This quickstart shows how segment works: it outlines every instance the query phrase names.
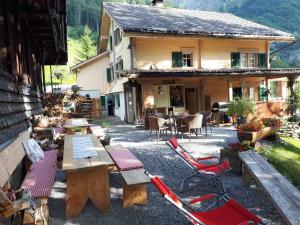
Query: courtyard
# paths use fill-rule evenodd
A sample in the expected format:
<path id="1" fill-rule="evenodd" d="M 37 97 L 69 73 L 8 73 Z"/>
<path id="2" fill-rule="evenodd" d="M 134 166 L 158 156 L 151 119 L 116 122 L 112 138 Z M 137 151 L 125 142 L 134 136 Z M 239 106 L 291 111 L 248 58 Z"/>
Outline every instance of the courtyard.
<path id="1" fill-rule="evenodd" d="M 142 206 L 138 205 L 132 206 L 126 209 L 122 208 L 122 177 L 117 173 L 110 173 L 110 187 L 112 203 L 112 207 L 110 211 L 104 214 L 99 212 L 89 201 L 80 217 L 67 220 L 65 212 L 66 207 L 65 203 L 66 191 L 66 179 L 64 171 L 58 170 L 55 183 L 49 201 L 50 216 L 49 223 L 55 225 L 63 225 L 61 224 L 75 225 L 96 224 L 115 225 L 124 224 L 122 225 L 170 224 L 186 224 L 187 220 L 177 209 L 169 204 L 157 191 L 152 184 L 148 184 L 148 203 Z M 108 133 L 111 138 L 111 146 L 119 144 L 131 150 L 138 159 L 142 161 L 146 170 L 152 174 L 160 176 L 172 190 L 173 190 L 185 201 L 211 192 L 203 190 L 211 188 L 204 183 L 196 180 L 190 181 L 193 185 L 191 188 L 183 193 L 179 193 L 179 185 L 181 180 L 192 173 L 191 169 L 164 143 L 170 135 L 161 137 L 164 139 L 157 142 L 156 139 L 149 141 L 149 130 L 139 129 L 132 125 L 125 124 L 114 117 L 109 117 L 108 119 L 110 126 Z M 231 172 L 221 175 L 221 179 L 229 196 L 235 199 L 249 210 L 263 219 L 267 224 L 276 225 L 282 224 L 279 215 L 272 204 L 263 191 L 256 189 L 254 185 L 249 189 L 242 186 L 242 177 Z M 235 128 L 231 127 L 214 127 L 211 135 L 208 131 L 208 135 L 203 138 L 192 137 L 191 141 L 186 138 L 179 140 L 181 144 L 185 146 L 193 156 L 199 157 L 212 156 L 218 156 L 222 147 L 227 146 L 227 142 L 233 142 L 237 140 Z"/>

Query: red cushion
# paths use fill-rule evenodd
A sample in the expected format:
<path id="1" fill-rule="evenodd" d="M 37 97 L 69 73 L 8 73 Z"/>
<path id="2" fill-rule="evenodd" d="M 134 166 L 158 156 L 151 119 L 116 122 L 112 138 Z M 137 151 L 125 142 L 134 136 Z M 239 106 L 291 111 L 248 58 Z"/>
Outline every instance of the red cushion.
<path id="1" fill-rule="evenodd" d="M 169 141 L 170 143 L 174 149 L 177 149 L 179 145 L 177 139 L 174 137 L 170 138 Z"/>
<path id="2" fill-rule="evenodd" d="M 57 160 L 57 152 L 56 150 L 52 150 L 50 151 L 45 151 L 44 154 L 44 158 L 32 165 L 23 182 L 21 186 L 21 188 L 25 190 L 30 191 L 33 197 L 36 198 L 48 197 L 51 193 L 52 188 L 54 183 L 57 166 L 56 164 Z"/>
<path id="3" fill-rule="evenodd" d="M 109 153 L 116 165 L 119 170 L 123 171 L 133 169 L 142 168 L 144 167 L 142 162 L 135 157 L 128 149 L 119 149 L 117 150 L 109 151 Z"/>
<path id="4" fill-rule="evenodd" d="M 226 204 L 222 206 L 212 210 L 204 212 L 198 212 L 192 213 L 193 215 L 206 225 L 237 225 L 244 222 L 248 221 L 252 221 L 256 224 L 258 224 L 262 221 L 260 219 L 245 208 L 239 205 L 235 200 L 231 199 L 226 203 Z"/>

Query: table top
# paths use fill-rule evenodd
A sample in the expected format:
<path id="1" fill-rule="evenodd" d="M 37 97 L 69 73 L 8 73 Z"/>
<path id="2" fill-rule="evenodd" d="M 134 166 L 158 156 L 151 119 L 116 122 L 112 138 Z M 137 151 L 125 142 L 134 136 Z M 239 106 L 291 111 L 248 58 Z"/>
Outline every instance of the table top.
<path id="1" fill-rule="evenodd" d="M 114 165 L 114 163 L 109 155 L 103 146 L 99 141 L 95 135 L 91 134 L 87 134 L 85 135 L 66 135 L 64 141 L 64 151 L 63 166 L 63 170 L 75 170 L 92 167 L 101 166 L 105 166 Z"/>
<path id="2" fill-rule="evenodd" d="M 65 128 L 69 128 L 84 127 L 88 127 L 89 125 L 89 124 L 86 118 L 74 118 L 70 119 L 67 119 L 64 125 Z"/>

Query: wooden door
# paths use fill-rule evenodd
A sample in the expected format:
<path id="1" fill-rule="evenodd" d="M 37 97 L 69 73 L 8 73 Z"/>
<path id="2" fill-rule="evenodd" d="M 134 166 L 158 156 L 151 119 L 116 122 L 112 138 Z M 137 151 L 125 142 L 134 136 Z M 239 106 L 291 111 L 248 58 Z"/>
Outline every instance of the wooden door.
<path id="1" fill-rule="evenodd" d="M 185 90 L 186 110 L 188 110 L 190 114 L 194 114 L 198 112 L 198 99 L 197 88 L 186 88 Z"/>

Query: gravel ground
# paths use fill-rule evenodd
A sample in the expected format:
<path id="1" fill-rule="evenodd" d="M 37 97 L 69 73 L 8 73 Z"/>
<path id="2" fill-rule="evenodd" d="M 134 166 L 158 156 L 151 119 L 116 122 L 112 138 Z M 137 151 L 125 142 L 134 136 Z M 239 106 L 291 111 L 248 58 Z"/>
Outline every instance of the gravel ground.
<path id="1" fill-rule="evenodd" d="M 111 225 L 164 225 L 187 224 L 187 220 L 180 214 L 178 210 L 166 202 L 150 183 L 148 186 L 148 203 L 144 206 L 133 206 L 126 209 L 122 209 L 122 179 L 118 173 L 112 173 L 110 176 L 112 207 L 111 211 L 105 214 L 100 213 L 89 201 L 80 217 L 68 220 L 65 219 L 65 196 L 66 188 L 64 172 L 58 171 L 57 176 L 52 195 L 49 200 L 50 218 L 50 224 L 55 225 L 88 225 L 92 224 Z M 133 126 L 123 124 L 115 119 L 111 119 L 113 127 L 109 129 L 109 134 L 112 138 L 111 144 L 121 144 L 125 147 L 127 147 L 143 162 L 146 169 L 152 174 L 161 176 L 166 183 L 174 190 L 179 190 L 179 184 L 181 180 L 192 172 L 172 151 L 163 141 L 149 140 L 149 131 L 137 129 Z M 254 188 L 248 189 L 244 188 L 241 183 L 241 177 L 229 172 L 221 178 L 230 197 L 234 198 L 240 203 L 259 216 L 267 223 L 271 225 L 278 225 L 282 224 L 278 213 L 264 193 Z M 213 128 L 213 134 L 209 134 L 204 140 L 193 137 L 190 143 L 187 138 L 180 141 L 194 156 L 200 156 L 219 155 L 219 151 L 222 146 L 226 146 L 226 142 L 236 140 L 236 132 L 231 128 Z M 196 185 L 183 194 L 177 194 L 185 200 L 209 193 L 201 189 L 206 186 L 204 182 L 191 182 Z M 164 136 L 165 141 L 167 137 Z"/>

